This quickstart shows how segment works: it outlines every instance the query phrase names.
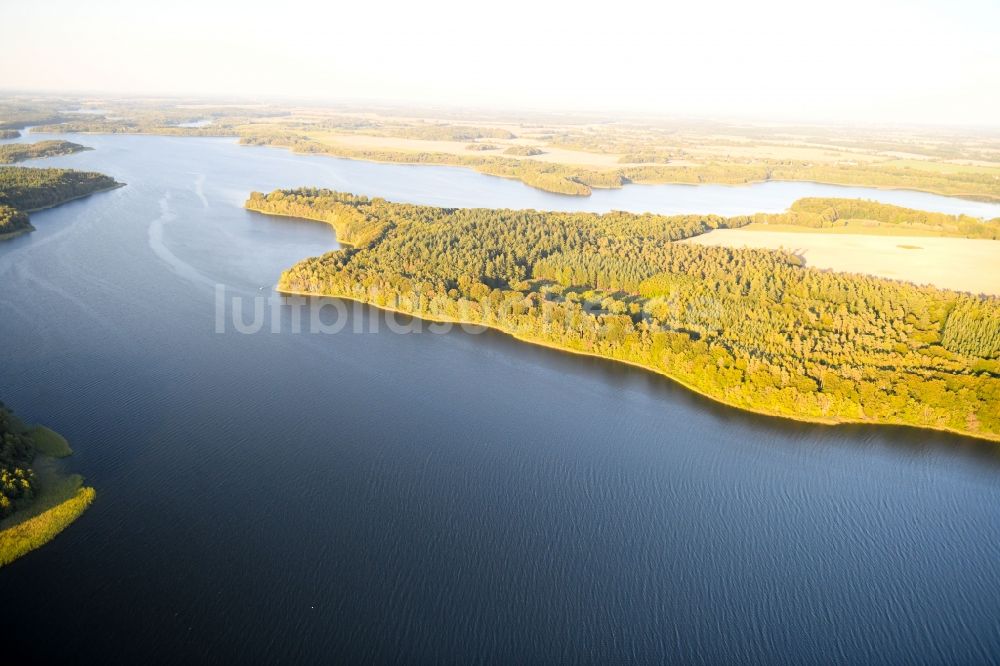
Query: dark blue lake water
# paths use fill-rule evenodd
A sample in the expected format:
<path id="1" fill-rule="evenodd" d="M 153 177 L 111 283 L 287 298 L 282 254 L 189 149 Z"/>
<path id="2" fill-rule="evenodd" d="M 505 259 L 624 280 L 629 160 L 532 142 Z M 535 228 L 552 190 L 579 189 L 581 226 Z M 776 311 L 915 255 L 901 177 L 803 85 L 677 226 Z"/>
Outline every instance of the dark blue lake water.
<path id="1" fill-rule="evenodd" d="M 371 164 L 237 146 L 232 140 L 125 136 L 80 136 L 95 151 L 31 163 L 103 170 L 129 186 L 32 215 L 37 231 L 0 245 L 0 397 L 27 420 L 43 422 L 67 436 L 77 453 L 65 463 L 98 489 L 98 500 L 80 520 L 46 547 L 0 570 L 0 587 L 11 608 L 1 632 L 5 660 L 20 653 L 41 662 L 162 663 L 283 663 L 386 662 L 995 663 L 1000 657 L 1000 448 L 972 440 L 906 429 L 810 426 L 754 416 L 714 405 L 641 370 L 524 345 L 499 334 L 393 332 L 378 311 L 344 306 L 338 334 L 293 333 L 291 305 L 268 305 L 277 315 L 258 333 L 216 332 L 217 284 L 225 287 L 224 305 L 268 295 L 282 268 L 337 246 L 327 225 L 253 215 L 240 208 L 249 191 L 308 184 L 440 205 L 738 213 L 782 209 L 801 195 L 864 196 L 915 207 L 996 216 L 996 206 L 918 194 L 782 182 L 750 187 L 628 187 L 582 199 L 561 197 L 462 169 Z"/>

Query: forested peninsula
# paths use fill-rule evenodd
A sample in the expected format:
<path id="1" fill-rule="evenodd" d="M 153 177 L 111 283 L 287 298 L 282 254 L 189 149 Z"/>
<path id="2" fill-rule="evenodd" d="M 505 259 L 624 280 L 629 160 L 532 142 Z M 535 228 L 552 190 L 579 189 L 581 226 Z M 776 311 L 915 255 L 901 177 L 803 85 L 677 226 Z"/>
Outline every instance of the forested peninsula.
<path id="1" fill-rule="evenodd" d="M 123 186 L 110 177 L 99 173 L 60 169 L 16 167 L 0 167 L 0 240 L 5 240 L 32 230 L 28 213 L 34 211 L 55 206 L 94 193 Z"/>
<path id="2" fill-rule="evenodd" d="M 49 140 L 32 143 L 18 143 L 0 144 L 0 164 L 10 164 L 26 160 L 70 154 L 92 149 L 73 142 L 58 140 Z"/>
<path id="3" fill-rule="evenodd" d="M 83 513 L 93 500 L 96 494 L 93 488 L 83 486 L 81 476 L 61 474 L 56 468 L 54 459 L 69 456 L 72 452 L 66 440 L 53 431 L 41 426 L 28 427 L 0 402 L 0 567 L 7 564 L 50 541 Z"/>
<path id="4" fill-rule="evenodd" d="M 755 221 L 755 216 L 560 213 L 502 209 L 451 209 L 395 203 L 321 189 L 304 188 L 251 194 L 245 207 L 258 212 L 317 220 L 333 225 L 346 248 L 300 262 L 281 275 L 279 288 L 283 293 L 347 298 L 429 319 L 486 325 L 533 343 L 633 364 L 662 374 L 722 403 L 754 412 L 820 423 L 894 424 L 945 430 L 1000 442 L 1000 300 L 861 275 L 825 272 L 805 267 L 789 252 L 680 244 L 673 242 L 718 228 L 743 226 Z M 773 223 L 815 222 L 818 204 L 808 202 L 786 217 L 768 216 Z M 866 207 L 865 214 L 891 222 L 894 207 Z M 841 208 L 860 205 L 842 200 Z M 821 212 L 834 200 L 823 200 Z"/>

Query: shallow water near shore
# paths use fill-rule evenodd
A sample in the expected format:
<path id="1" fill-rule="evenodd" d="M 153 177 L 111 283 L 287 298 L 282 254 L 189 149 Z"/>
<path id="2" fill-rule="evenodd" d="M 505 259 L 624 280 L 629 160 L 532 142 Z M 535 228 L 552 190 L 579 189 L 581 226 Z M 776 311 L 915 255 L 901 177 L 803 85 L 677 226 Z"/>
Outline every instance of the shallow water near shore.
<path id="1" fill-rule="evenodd" d="M 428 204 L 732 214 L 782 210 L 796 198 L 857 189 L 784 182 L 738 188 L 634 186 L 581 199 L 553 195 L 463 169 L 373 164 L 239 146 L 231 139 L 64 135 L 94 150 L 27 164 L 100 170 L 129 185 L 31 215 L 36 231 L 0 244 L 0 397 L 26 420 L 43 422 L 70 440 L 72 468 L 99 491 L 96 502 L 80 520 L 46 547 L 0 571 L 0 587 L 19 603 L 3 633 L 13 652 L 41 660 L 329 663 L 335 661 L 685 661 L 697 663 L 988 663 L 1000 654 L 1000 448 L 974 440 L 902 428 L 814 426 L 749 415 L 714 404 L 642 370 L 526 345 L 495 333 L 394 333 L 378 310 L 352 305 L 338 334 L 293 333 L 289 304 L 272 304 L 280 332 L 239 333 L 228 318 L 217 334 L 217 288 L 244 301 L 270 293 L 281 269 L 337 246 L 328 225 L 255 215 L 240 208 L 250 190 L 313 185 Z M 868 190 L 860 196 L 932 210 L 921 193 Z M 991 206 L 936 197 L 939 206 Z"/>

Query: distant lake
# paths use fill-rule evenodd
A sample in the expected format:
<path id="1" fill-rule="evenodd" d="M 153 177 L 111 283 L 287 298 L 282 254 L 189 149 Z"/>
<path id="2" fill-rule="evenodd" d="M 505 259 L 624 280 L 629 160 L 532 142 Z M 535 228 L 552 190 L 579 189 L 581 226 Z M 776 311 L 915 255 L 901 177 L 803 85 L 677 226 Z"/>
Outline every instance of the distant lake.
<path id="1" fill-rule="evenodd" d="M 395 334 L 375 309 L 344 306 L 344 329 L 333 335 L 293 333 L 290 304 L 267 306 L 281 332 L 216 333 L 217 285 L 249 307 L 292 263 L 337 247 L 328 225 L 251 214 L 240 208 L 249 191 L 311 185 L 434 205 L 583 210 L 742 213 L 782 210 L 801 196 L 859 196 L 922 209 L 1000 217 L 1000 206 L 912 192 L 787 183 L 746 186 L 633 186 L 572 199 L 459 168 L 373 164 L 238 145 L 232 139 L 28 134 L 20 140 L 64 138 L 97 150 L 27 164 L 99 170 L 129 186 L 31 215 L 38 231 L 0 244 L 0 397 L 28 421 L 41 421 L 67 436 L 77 453 L 65 462 L 99 491 L 93 508 L 53 543 L 0 571 L 0 587 L 14 607 L 4 627 L 5 658 L 22 653 L 44 661 L 243 663 L 427 662 L 958 663 L 995 663 L 1000 648 L 1000 447 L 964 438 L 900 428 L 811 426 L 741 413 L 698 398 L 665 379 L 628 367 L 526 345 L 496 333 Z"/>

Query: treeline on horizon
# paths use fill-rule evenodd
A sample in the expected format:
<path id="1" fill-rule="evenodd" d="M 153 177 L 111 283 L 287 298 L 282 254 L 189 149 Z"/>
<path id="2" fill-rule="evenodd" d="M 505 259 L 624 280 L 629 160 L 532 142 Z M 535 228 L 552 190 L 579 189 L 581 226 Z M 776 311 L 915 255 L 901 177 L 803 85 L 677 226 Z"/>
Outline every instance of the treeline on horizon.
<path id="1" fill-rule="evenodd" d="M 400 204 L 321 189 L 304 188 L 251 195 L 245 206 L 256 211 L 321 220 L 336 226 L 339 239 L 352 246 L 300 262 L 282 275 L 279 287 L 284 291 L 352 298 L 429 318 L 486 324 L 530 341 L 633 363 L 660 372 L 727 404 L 764 413 L 814 421 L 890 423 L 945 429 L 1000 440 L 1000 300 L 860 275 L 825 272 L 803 267 L 797 258 L 787 252 L 680 244 L 673 242 L 717 228 L 742 226 L 755 221 L 753 216 L 560 213 L 501 209 L 450 209 Z"/>
<path id="2" fill-rule="evenodd" d="M 33 210 L 50 207 L 91 193 L 112 188 L 120 185 L 112 178 L 101 173 L 77 171 L 68 169 L 0 166 L 0 236 L 31 229 L 28 213 Z"/>
<path id="3" fill-rule="evenodd" d="M 850 165 L 789 161 L 761 161 L 752 164 L 726 163 L 720 162 L 694 166 L 635 166 L 622 168 L 619 173 L 625 179 L 631 182 L 653 184 L 666 183 L 703 184 L 711 183 L 726 184 L 745 184 L 770 181 L 804 181 L 838 185 L 910 189 L 977 200 L 1000 201 L 1000 181 L 990 174 L 968 172 L 938 173 L 876 163 Z"/>
<path id="4" fill-rule="evenodd" d="M 987 220 L 965 215 L 955 215 L 917 210 L 868 200 L 828 198 L 804 198 L 795 201 L 787 212 L 775 215 L 767 214 L 755 214 L 755 222 L 774 224 L 787 224 L 812 228 L 832 228 L 846 225 L 851 222 L 870 222 L 905 230 L 933 231 L 936 235 L 1000 240 L 1000 217 Z"/>
<path id="5" fill-rule="evenodd" d="M 61 122 L 57 124 L 37 126 L 32 128 L 33 133 L 86 133 L 109 134 L 150 134 L 170 136 L 208 137 L 231 136 L 240 136 L 239 132 L 236 128 L 236 124 L 242 124 L 245 120 L 236 121 L 224 124 L 214 124 L 203 127 L 184 127 L 169 124 L 137 122 L 129 120 L 78 120 Z"/>
<path id="6" fill-rule="evenodd" d="M 64 115 L 40 113 L 26 109 L 21 113 L 16 113 L 0 119 L 0 130 L 20 130 L 24 129 L 30 125 L 48 125 L 60 123 L 68 119 Z M 19 132 L 13 136 L 19 136 Z"/>

